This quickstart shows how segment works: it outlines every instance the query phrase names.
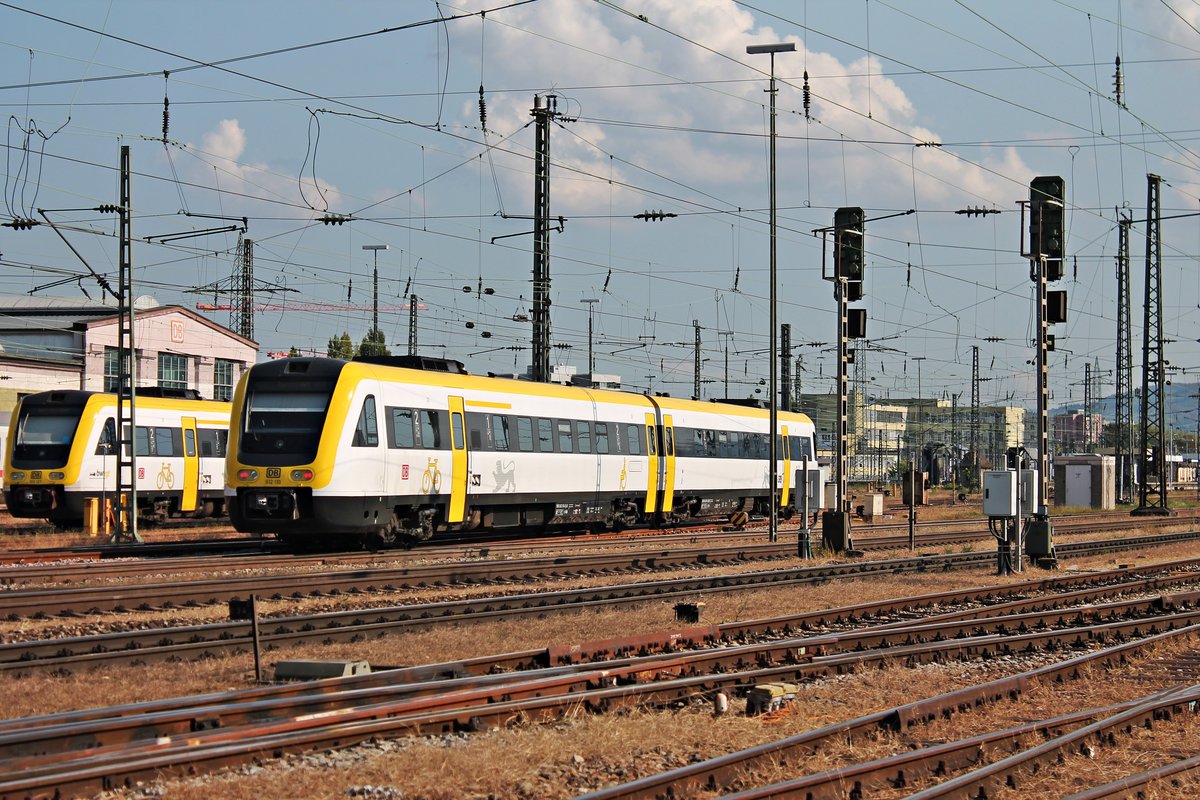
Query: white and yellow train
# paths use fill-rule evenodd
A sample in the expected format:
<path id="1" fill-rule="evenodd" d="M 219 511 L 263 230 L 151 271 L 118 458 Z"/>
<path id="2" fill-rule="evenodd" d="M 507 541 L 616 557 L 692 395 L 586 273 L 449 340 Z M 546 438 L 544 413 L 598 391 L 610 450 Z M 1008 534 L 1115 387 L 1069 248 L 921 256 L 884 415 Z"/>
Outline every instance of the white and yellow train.
<path id="1" fill-rule="evenodd" d="M 76 390 L 40 392 L 21 398 L 12 414 L 4 456 L 3 490 L 9 513 L 18 518 L 43 518 L 63 526 L 77 526 L 83 523 L 85 500 L 95 498 L 116 507 L 117 473 L 116 429 L 117 403 L 116 394 Z M 138 509 L 144 518 L 161 520 L 175 515 L 212 516 L 224 513 L 223 471 L 231 405 L 227 403 L 164 395 L 171 393 L 148 387 L 139 389 L 135 407 L 136 421 L 135 439 Z"/>
<path id="2" fill-rule="evenodd" d="M 622 527 L 769 512 L 769 412 L 764 408 L 466 375 L 458 362 L 400 358 L 347 361 L 318 358 L 293 358 L 256 365 L 242 379 L 234 397 L 225 480 L 227 506 L 233 523 L 242 532 L 276 533 L 287 539 L 361 534 L 387 541 L 430 539 L 436 532 L 503 528 Z M 795 511 L 802 462 L 816 475 L 813 423 L 805 415 L 778 412 L 779 512 L 785 519 Z"/>

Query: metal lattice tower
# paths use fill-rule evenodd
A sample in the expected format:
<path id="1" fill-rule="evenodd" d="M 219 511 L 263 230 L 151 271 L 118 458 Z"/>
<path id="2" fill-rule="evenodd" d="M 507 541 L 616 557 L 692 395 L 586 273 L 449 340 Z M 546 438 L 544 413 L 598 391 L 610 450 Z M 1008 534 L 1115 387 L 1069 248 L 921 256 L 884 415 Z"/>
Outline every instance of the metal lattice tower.
<path id="1" fill-rule="evenodd" d="M 408 355 L 413 356 L 417 355 L 418 337 L 418 299 L 416 294 L 410 294 L 409 301 L 409 320 L 408 343 Z"/>
<path id="2" fill-rule="evenodd" d="M 972 488 L 978 486 L 979 480 L 979 451 L 980 413 L 979 346 L 972 346 L 972 364 L 970 430 L 971 464 L 970 484 Z"/>
<path id="3" fill-rule="evenodd" d="M 1126 214 L 1120 219 L 1119 230 L 1118 253 L 1116 257 L 1117 299 L 1117 320 L 1115 410 L 1116 435 L 1115 448 L 1117 501 L 1123 503 L 1132 503 L 1132 418 L 1132 382 L 1130 272 L 1129 249 L 1131 218 Z"/>
<path id="4" fill-rule="evenodd" d="M 1084 415 L 1083 438 L 1083 450 L 1089 450 L 1091 443 L 1091 420 L 1095 402 L 1094 389 L 1094 373 L 1091 362 L 1085 362 L 1084 391 Z"/>
<path id="5" fill-rule="evenodd" d="M 546 95 L 546 106 L 542 106 L 540 96 L 536 95 L 531 113 L 535 120 L 534 228 L 533 259 L 533 289 L 532 322 L 533 330 L 532 377 L 533 381 L 546 382 L 550 376 L 550 239 L 549 124 L 556 114 L 556 95 Z"/>
<path id="6" fill-rule="evenodd" d="M 1167 480 L 1165 460 L 1165 425 L 1163 399 L 1165 376 L 1161 322 L 1162 310 L 1161 281 L 1161 222 L 1160 175 L 1148 174 L 1144 309 L 1143 374 L 1140 410 L 1141 423 L 1139 449 L 1139 504 L 1131 513 L 1135 515 L 1169 515 Z"/>
<path id="7" fill-rule="evenodd" d="M 135 440 L 136 436 L 136 398 L 137 366 L 134 334 L 135 308 L 132 278 L 131 236 L 131 181 L 130 148 L 124 144 L 120 150 L 119 248 L 117 424 L 116 449 L 117 523 L 112 538 L 113 542 L 141 542 L 137 527 L 137 473 Z"/>
<path id="8" fill-rule="evenodd" d="M 240 266 L 233 298 L 233 308 L 230 321 L 233 328 L 246 339 L 254 340 L 254 244 L 252 239 L 240 237 L 235 261 Z"/>
<path id="9" fill-rule="evenodd" d="M 780 364 L 780 409 L 787 412 L 793 411 L 791 376 L 791 324 L 783 323 L 780 327 L 780 350 L 779 354 Z"/>
<path id="10" fill-rule="evenodd" d="M 701 400 L 701 328 L 698 320 L 693 319 L 694 333 L 694 372 L 693 395 L 693 400 Z"/>

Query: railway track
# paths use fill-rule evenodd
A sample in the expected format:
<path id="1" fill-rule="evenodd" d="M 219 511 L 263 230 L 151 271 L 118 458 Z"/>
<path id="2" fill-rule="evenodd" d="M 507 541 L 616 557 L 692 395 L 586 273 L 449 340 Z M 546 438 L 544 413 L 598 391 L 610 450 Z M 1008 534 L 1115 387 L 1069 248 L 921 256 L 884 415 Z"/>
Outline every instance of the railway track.
<path id="1" fill-rule="evenodd" d="M 825 582 L 840 577 L 946 570 L 992 564 L 993 553 L 981 552 L 868 561 L 535 593 L 265 619 L 260 621 L 260 640 L 266 649 L 306 643 L 363 640 L 436 625 L 506 619 L 644 603 L 648 601 L 692 600 L 703 594 Z M 101 665 L 171 660 L 190 660 L 250 649 L 251 625 L 248 621 L 205 624 L 0 644 L 0 672 L 25 673 L 35 669 L 69 671 Z M 1200 532 L 1063 544 L 1059 549 L 1065 556 L 1119 551 L 1200 539 Z"/>
<path id="2" fill-rule="evenodd" d="M 366 568 L 345 572 L 328 570 L 341 564 L 362 564 L 363 554 L 260 555 L 177 558 L 168 560 L 107 562 L 99 570 L 94 563 L 63 565 L 46 564 L 0 569 L 0 585 L 15 587 L 26 584 L 83 582 L 104 578 L 105 584 L 70 589 L 48 588 L 10 591 L 0 594 L 0 618 L 18 619 L 25 616 L 192 607 L 226 601 L 253 593 L 276 598 L 384 591 L 425 586 L 527 581 L 570 575 L 607 574 L 795 558 L 795 540 L 771 543 L 756 541 L 634 552 L 572 554 L 518 559 L 484 559 L 492 551 L 446 547 L 435 550 L 389 552 L 371 556 L 372 560 L 407 562 L 437 558 L 471 558 L 466 562 Z M 926 531 L 916 537 L 920 549 L 992 540 L 986 530 Z M 201 572 L 246 572 L 240 577 L 114 585 L 113 578 Z M 907 535 L 859 535 L 855 546 L 861 551 L 878 551 L 908 547 Z M 1063 536 L 1074 530 L 1120 530 L 1128 527 L 1128 519 L 1110 519 L 1061 527 Z M 1179 521 L 1154 517 L 1150 526 L 1177 525 Z M 702 539 L 694 534 L 677 539 L 690 545 Z M 263 574 L 270 569 L 286 570 L 277 574 Z"/>
<path id="3" fill-rule="evenodd" d="M 340 747 L 374 737 L 495 727 L 513 720 L 548 721 L 579 710 L 605 711 L 633 705 L 667 705 L 735 691 L 761 681 L 796 680 L 855 670 L 883 660 L 917 663 L 986 657 L 1001 653 L 1090 648 L 1097 651 L 996 681 L 920 701 L 594 794 L 593 798 L 685 796 L 699 786 L 723 786 L 767 760 L 793 759 L 826 741 L 869 735 L 881 729 L 906 730 L 960 709 L 1018 695 L 1035 681 L 1071 679 L 1087 664 L 1116 664 L 1148 645 L 1200 633 L 1200 611 L 1193 607 L 1198 593 L 1160 595 L 1071 608 L 1072 604 L 1111 594 L 1145 591 L 1157 580 L 1171 582 L 1184 576 L 1140 577 L 1136 570 L 1119 570 L 1102 577 L 1114 585 L 970 610 L 964 609 L 914 621 L 901 620 L 836 634 L 588 663 L 596 652 L 565 651 L 553 665 L 517 674 L 480 674 L 504 668 L 504 660 L 474 664 L 465 676 L 464 664 L 436 665 L 309 684 L 262 688 L 211 696 L 0 722 L 0 797 L 93 791 L 151 777 L 160 770 L 193 771 L 240 763 L 260 755 Z M 950 593 L 816 612 L 827 619 L 874 618 L 936 602 L 945 604 Z M 1136 719 L 1135 710 L 1152 714 L 1148 701 L 1073 715 L 1072 719 Z M 1031 581 L 1024 588 L 1072 585 L 1079 577 Z M 607 642 L 608 652 L 647 646 L 645 641 Z M 974 591 L 999 595 L 1015 588 L 1006 586 Z M 793 629 L 807 624 L 799 615 L 788 624 Z M 882 777 L 898 766 L 877 770 Z M 1027 603 L 1046 606 L 1030 612 Z M 1177 695 L 1183 704 L 1197 698 Z M 1165 573 L 1179 564 L 1158 566 Z"/>

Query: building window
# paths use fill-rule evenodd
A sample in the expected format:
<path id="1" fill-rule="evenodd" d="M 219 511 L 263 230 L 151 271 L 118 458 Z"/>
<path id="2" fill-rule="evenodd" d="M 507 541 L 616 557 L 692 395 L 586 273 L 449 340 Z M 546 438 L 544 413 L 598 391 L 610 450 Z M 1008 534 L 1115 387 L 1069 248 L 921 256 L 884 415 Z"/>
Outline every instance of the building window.
<path id="1" fill-rule="evenodd" d="M 106 392 L 117 392 L 119 384 L 119 350 L 115 347 L 105 347 L 104 354 L 103 389 Z"/>
<path id="2" fill-rule="evenodd" d="M 228 402 L 232 399 L 235 376 L 235 361 L 219 359 L 215 359 L 213 398 L 215 400 Z"/>
<path id="3" fill-rule="evenodd" d="M 188 360 L 186 356 L 172 353 L 160 352 L 158 359 L 158 387 L 172 389 L 186 389 L 188 385 Z"/>

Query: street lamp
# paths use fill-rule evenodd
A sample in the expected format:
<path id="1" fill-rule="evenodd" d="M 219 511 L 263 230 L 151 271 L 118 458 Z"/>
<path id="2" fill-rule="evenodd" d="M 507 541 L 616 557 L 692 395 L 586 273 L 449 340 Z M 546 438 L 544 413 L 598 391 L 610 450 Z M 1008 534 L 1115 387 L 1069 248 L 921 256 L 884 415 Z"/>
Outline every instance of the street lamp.
<path id="1" fill-rule="evenodd" d="M 374 252 L 373 287 L 373 313 L 371 334 L 372 350 L 376 350 L 381 345 L 375 341 L 378 336 L 377 331 L 379 330 L 378 323 L 378 253 L 381 249 L 385 251 L 389 249 L 389 245 L 385 244 L 364 244 L 361 249 Z M 373 355 L 379 355 L 379 353 L 372 352 Z"/>
<path id="2" fill-rule="evenodd" d="M 588 315 L 588 379 L 594 383 L 593 375 L 594 371 L 593 336 L 593 316 L 594 304 L 600 301 L 598 298 L 586 298 L 579 301 L 582 304 L 588 304 L 589 308 Z"/>
<path id="3" fill-rule="evenodd" d="M 778 366 L 776 361 L 777 341 L 777 241 L 776 196 L 776 87 L 774 71 L 775 53 L 795 51 L 794 42 L 746 46 L 746 54 L 770 54 L 770 82 L 768 91 L 770 103 L 769 144 L 769 228 L 770 232 L 769 263 L 769 392 L 769 489 L 770 493 L 769 528 L 769 539 L 774 542 L 778 539 L 777 522 L 777 491 L 778 487 L 777 442 L 778 420 L 777 404 L 778 394 Z"/>

